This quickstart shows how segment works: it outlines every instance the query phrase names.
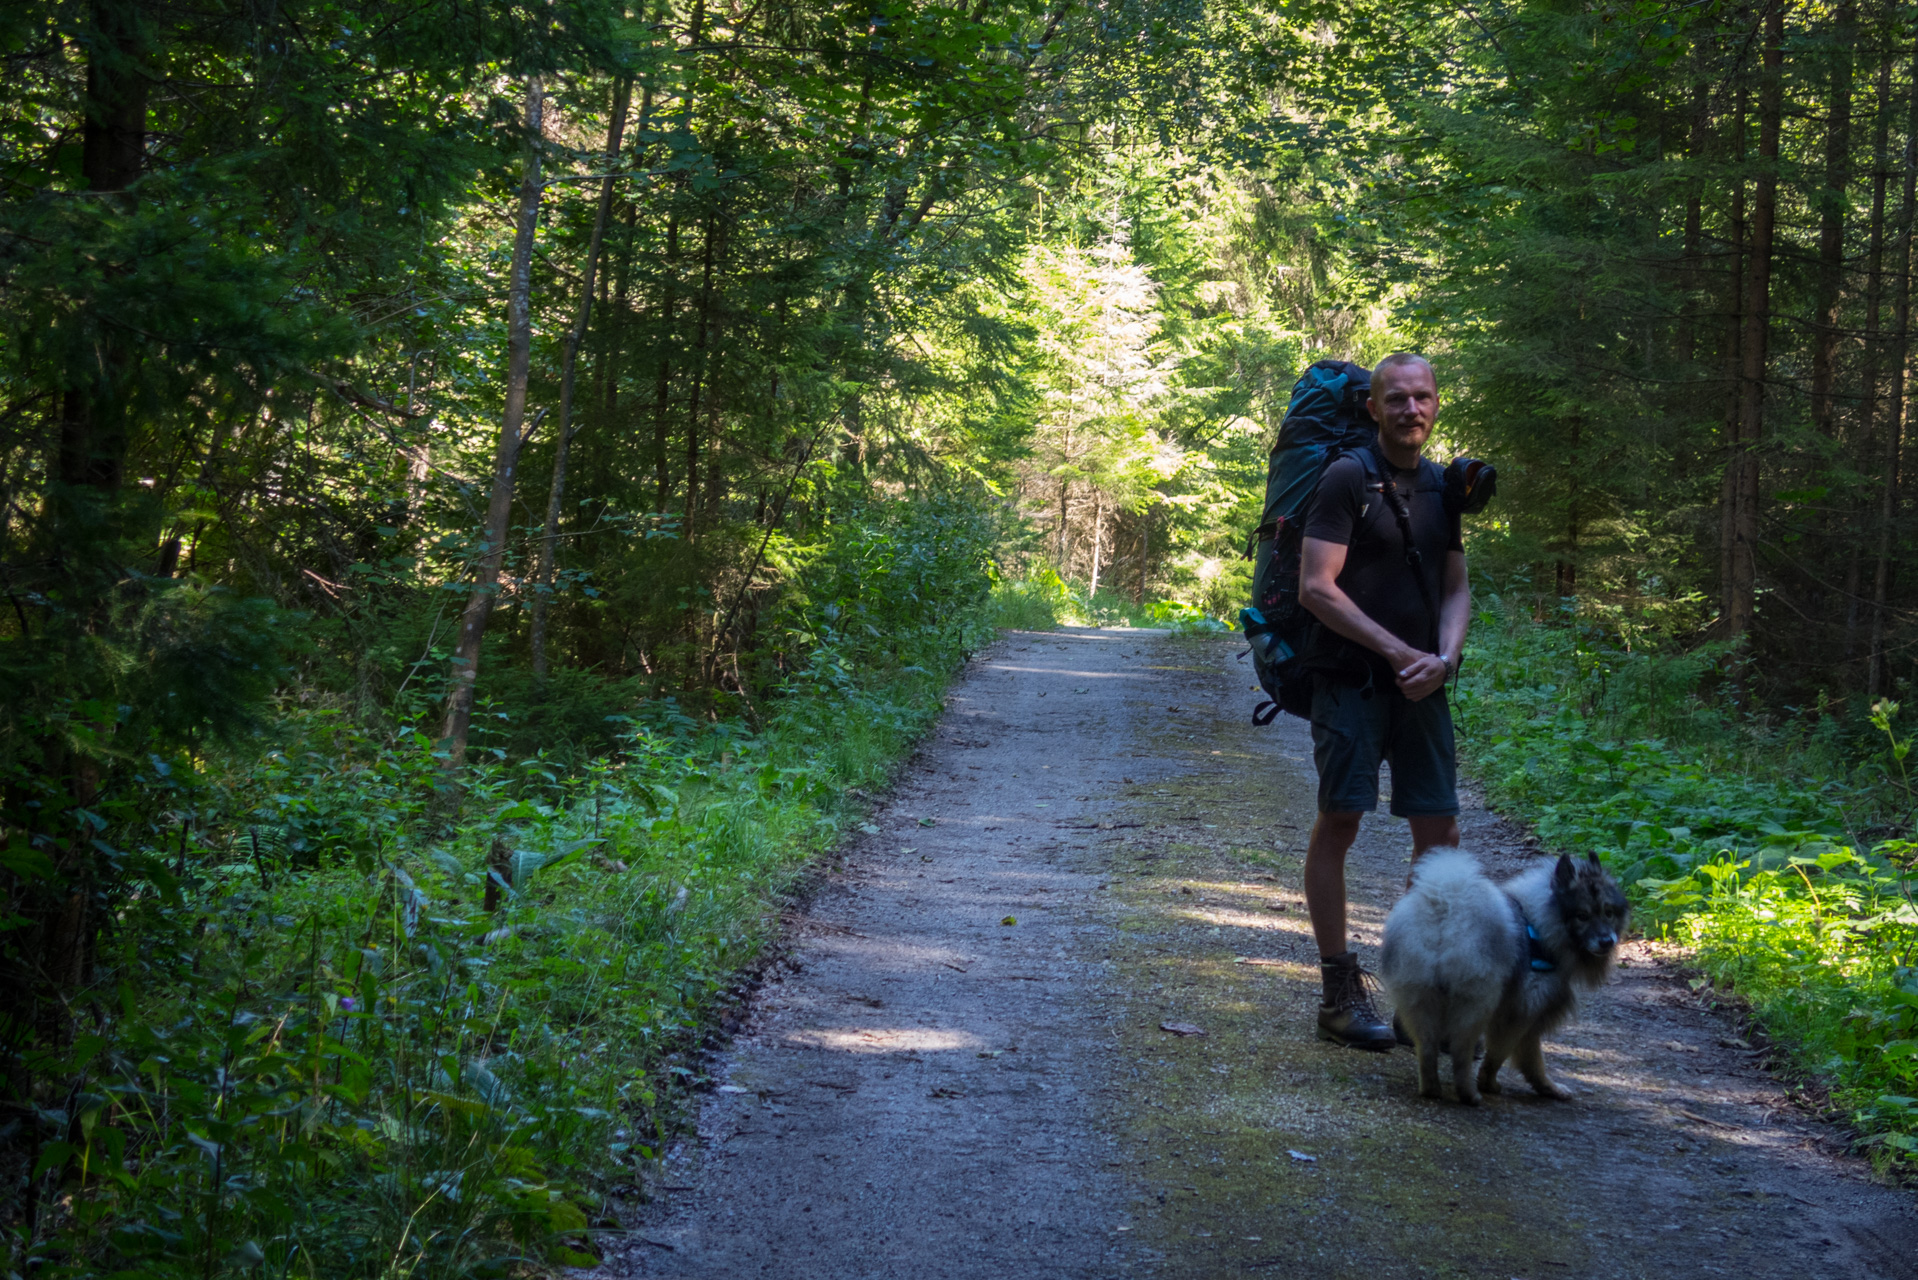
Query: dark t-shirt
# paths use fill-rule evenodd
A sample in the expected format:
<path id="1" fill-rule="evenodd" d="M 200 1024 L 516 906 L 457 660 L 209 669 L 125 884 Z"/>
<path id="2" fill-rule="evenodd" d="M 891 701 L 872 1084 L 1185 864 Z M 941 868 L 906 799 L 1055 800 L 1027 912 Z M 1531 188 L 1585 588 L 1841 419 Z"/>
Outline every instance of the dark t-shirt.
<path id="1" fill-rule="evenodd" d="M 1365 614 L 1397 637 L 1421 651 L 1432 652 L 1438 621 L 1428 611 L 1407 563 L 1399 524 L 1382 492 L 1367 487 L 1364 465 L 1356 455 L 1345 455 L 1326 467 L 1306 515 L 1304 537 L 1349 546 L 1348 558 L 1336 582 Z M 1393 471 L 1396 486 L 1409 507 L 1414 540 L 1420 552 L 1422 569 L 1435 605 L 1443 600 L 1443 570 L 1448 551 L 1463 551 L 1461 521 L 1443 510 L 1443 470 L 1431 460 L 1423 460 L 1417 472 Z"/>

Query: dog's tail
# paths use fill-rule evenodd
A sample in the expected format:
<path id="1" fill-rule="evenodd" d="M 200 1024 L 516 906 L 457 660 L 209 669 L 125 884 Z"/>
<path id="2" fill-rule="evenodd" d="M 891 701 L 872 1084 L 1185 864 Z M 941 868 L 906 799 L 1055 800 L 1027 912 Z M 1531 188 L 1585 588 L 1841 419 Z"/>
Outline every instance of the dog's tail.
<path id="1" fill-rule="evenodd" d="M 1419 858 L 1413 867 L 1411 892 L 1437 905 L 1468 894 L 1485 876 L 1476 858 L 1462 849 L 1443 848 L 1431 851 Z"/>

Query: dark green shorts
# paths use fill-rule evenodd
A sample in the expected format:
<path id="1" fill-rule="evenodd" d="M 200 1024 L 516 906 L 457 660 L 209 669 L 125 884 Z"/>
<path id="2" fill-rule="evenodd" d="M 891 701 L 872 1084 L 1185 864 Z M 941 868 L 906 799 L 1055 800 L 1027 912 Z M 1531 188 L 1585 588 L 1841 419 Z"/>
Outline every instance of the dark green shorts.
<path id="1" fill-rule="evenodd" d="M 1418 702 L 1408 701 L 1395 685 L 1379 678 L 1363 689 L 1322 678 L 1317 681 L 1312 704 L 1312 732 L 1319 780 L 1318 804 L 1321 812 L 1371 812 L 1378 807 L 1380 762 L 1390 762 L 1392 783 L 1391 814 L 1403 817 L 1454 816 L 1459 812 L 1456 785 L 1455 740 L 1444 687 Z"/>

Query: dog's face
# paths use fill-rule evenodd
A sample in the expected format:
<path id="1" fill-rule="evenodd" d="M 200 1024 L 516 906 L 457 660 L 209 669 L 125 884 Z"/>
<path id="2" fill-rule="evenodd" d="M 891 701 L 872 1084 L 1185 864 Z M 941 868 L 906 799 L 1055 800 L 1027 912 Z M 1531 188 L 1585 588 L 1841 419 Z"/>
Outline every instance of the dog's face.
<path id="1" fill-rule="evenodd" d="M 1563 854 L 1556 865 L 1553 882 L 1555 900 L 1565 927 L 1574 945 L 1584 956 L 1609 961 L 1624 933 L 1629 907 L 1623 892 L 1594 855 L 1577 862 Z"/>

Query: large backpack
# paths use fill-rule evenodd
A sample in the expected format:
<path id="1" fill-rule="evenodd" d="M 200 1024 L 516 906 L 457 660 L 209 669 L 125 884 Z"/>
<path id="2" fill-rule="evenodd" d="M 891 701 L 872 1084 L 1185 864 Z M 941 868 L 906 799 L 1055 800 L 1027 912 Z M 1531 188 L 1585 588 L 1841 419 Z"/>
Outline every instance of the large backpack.
<path id="1" fill-rule="evenodd" d="M 1365 367 L 1345 361 L 1320 360 L 1309 367 L 1295 385 L 1277 441 L 1270 456 L 1263 520 L 1248 540 L 1247 555 L 1255 561 L 1253 604 L 1239 614 L 1260 685 L 1271 701 L 1258 705 L 1253 714 L 1254 724 L 1267 724 L 1281 711 L 1309 719 L 1312 674 L 1342 670 L 1353 665 L 1352 652 L 1299 602 L 1303 522 L 1324 470 L 1336 458 L 1355 451 L 1368 458 L 1377 438 L 1377 426 L 1366 407 L 1371 375 Z"/>

